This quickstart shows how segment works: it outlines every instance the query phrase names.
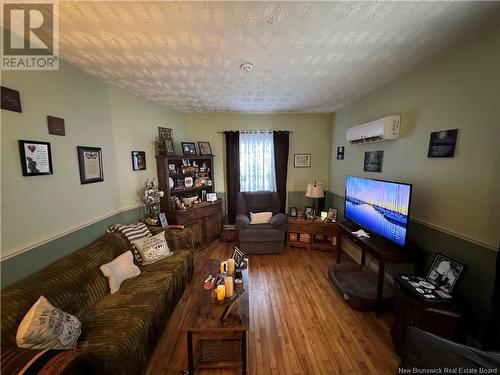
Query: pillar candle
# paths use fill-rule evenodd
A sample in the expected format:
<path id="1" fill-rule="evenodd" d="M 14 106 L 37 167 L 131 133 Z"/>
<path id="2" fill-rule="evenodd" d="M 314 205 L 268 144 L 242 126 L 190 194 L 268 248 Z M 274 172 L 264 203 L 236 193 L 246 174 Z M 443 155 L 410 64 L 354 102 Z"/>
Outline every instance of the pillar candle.
<path id="1" fill-rule="evenodd" d="M 231 258 L 227 260 L 227 272 L 228 276 L 232 276 L 234 272 L 235 268 L 235 260 Z"/>
<path id="2" fill-rule="evenodd" d="M 224 283 L 225 289 L 225 294 L 226 298 L 231 298 L 233 295 L 233 279 L 231 276 L 227 276 L 225 279 L 225 285 Z"/>
<path id="3" fill-rule="evenodd" d="M 217 300 L 221 301 L 225 299 L 225 286 L 223 285 L 219 285 L 216 290 L 217 298 Z"/>

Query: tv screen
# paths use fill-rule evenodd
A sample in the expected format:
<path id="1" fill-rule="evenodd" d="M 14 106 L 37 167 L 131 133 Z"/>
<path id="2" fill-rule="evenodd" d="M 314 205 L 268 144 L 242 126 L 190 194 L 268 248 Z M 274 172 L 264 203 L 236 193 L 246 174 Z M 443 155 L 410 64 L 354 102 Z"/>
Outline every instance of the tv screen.
<path id="1" fill-rule="evenodd" d="M 351 176 L 346 176 L 345 209 L 344 213 L 346 218 L 367 229 L 394 242 L 399 245 L 404 246 L 406 241 L 406 235 L 409 215 L 408 215 L 412 186 L 408 184 L 370 179 Z"/>

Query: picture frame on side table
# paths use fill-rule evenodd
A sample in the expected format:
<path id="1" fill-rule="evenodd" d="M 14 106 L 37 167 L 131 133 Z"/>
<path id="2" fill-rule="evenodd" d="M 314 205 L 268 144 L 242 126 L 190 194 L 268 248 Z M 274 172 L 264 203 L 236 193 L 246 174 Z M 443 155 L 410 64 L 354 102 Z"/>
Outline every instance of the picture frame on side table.
<path id="1" fill-rule="evenodd" d="M 182 149 L 183 153 L 183 155 L 196 155 L 196 147 L 194 142 L 181 142 Z"/>
<path id="2" fill-rule="evenodd" d="M 337 218 L 338 210 L 335 208 L 329 208 L 328 211 L 327 215 L 326 220 L 334 222 L 336 222 Z"/>
<path id="3" fill-rule="evenodd" d="M 297 217 L 297 207 L 290 207 L 290 217 Z"/>
<path id="4" fill-rule="evenodd" d="M 199 151 L 200 155 L 212 155 L 212 151 L 209 142 L 198 142 Z"/>
<path id="5" fill-rule="evenodd" d="M 163 212 L 161 212 L 158 214 L 158 218 L 162 228 L 164 228 L 168 227 L 168 222 L 166 216 L 167 215 Z"/>
<path id="6" fill-rule="evenodd" d="M 432 264 L 427 273 L 426 280 L 445 292 L 451 295 L 458 282 L 465 272 L 466 266 L 445 256 L 440 253 L 436 253 Z"/>
<path id="7" fill-rule="evenodd" d="M 206 198 L 207 202 L 213 202 L 217 201 L 217 197 L 216 193 L 207 193 Z"/>
<path id="8" fill-rule="evenodd" d="M 24 176 L 28 176 L 53 175 L 53 169 L 51 151 L 51 146 L 49 142 L 22 140 L 18 140 L 19 145 L 22 174 Z"/>
<path id="9" fill-rule="evenodd" d="M 299 168 L 306 168 L 311 167 L 311 154 L 307 153 L 309 154 L 294 154 L 294 167 Z"/>
<path id="10" fill-rule="evenodd" d="M 241 265 L 244 259 L 244 253 L 237 247 L 235 247 L 232 255 L 231 258 L 235 260 L 235 264 L 236 268 L 240 268 Z"/>
<path id="11" fill-rule="evenodd" d="M 132 159 L 132 167 L 134 171 L 146 170 L 146 156 L 145 151 L 131 151 Z"/>
<path id="12" fill-rule="evenodd" d="M 314 209 L 312 207 L 306 206 L 304 209 L 304 213 L 303 215 L 305 219 L 310 219 L 314 218 Z"/>
<path id="13" fill-rule="evenodd" d="M 81 184 L 86 184 L 100 182 L 104 181 L 103 167 L 102 150 L 100 147 L 77 146 L 79 164 L 80 178 Z"/>

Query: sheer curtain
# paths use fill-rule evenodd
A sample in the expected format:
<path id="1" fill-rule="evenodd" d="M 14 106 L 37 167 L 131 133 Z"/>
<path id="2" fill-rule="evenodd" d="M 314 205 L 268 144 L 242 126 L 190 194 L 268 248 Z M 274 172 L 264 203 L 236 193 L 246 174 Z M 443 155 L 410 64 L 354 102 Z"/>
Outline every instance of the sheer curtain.
<path id="1" fill-rule="evenodd" d="M 239 145 L 240 167 L 240 191 L 254 191 L 263 190 L 276 191 L 276 182 L 273 137 L 273 132 L 263 131 L 257 131 L 253 132 L 240 132 Z"/>

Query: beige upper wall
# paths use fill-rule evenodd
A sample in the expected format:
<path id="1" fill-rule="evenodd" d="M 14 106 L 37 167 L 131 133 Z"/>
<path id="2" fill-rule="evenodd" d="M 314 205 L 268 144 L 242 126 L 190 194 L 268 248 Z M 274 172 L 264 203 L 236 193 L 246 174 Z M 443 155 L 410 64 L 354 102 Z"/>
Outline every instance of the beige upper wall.
<path id="1" fill-rule="evenodd" d="M 225 146 L 224 135 L 217 132 L 225 130 L 288 130 L 294 132 L 290 136 L 287 188 L 290 191 L 305 191 L 307 183 L 315 180 L 324 182 L 326 190 L 328 187 L 330 155 L 331 114 L 203 114 L 187 114 L 187 139 L 193 141 L 209 141 L 215 156 L 215 186 L 217 192 L 226 192 L 226 186 L 224 174 L 225 166 Z M 311 153 L 311 168 L 293 168 L 293 153 Z"/>
<path id="2" fill-rule="evenodd" d="M 499 241 L 499 186 L 500 92 L 500 27 L 493 31 L 457 47 L 432 63 L 393 83 L 368 95 L 335 113 L 331 144 L 332 152 L 330 186 L 334 193 L 344 195 L 345 175 L 354 175 L 414 183 L 411 217 L 497 248 Z M 347 128 L 392 114 L 401 114 L 401 135 L 399 140 L 365 145 L 347 145 L 345 139 Z M 429 138 L 432 131 L 460 128 L 455 158 L 427 158 Z M 363 172 L 364 151 L 384 150 L 383 173 Z M 336 160 L 335 147 L 346 144 L 346 152 L 344 161 Z"/>
<path id="3" fill-rule="evenodd" d="M 156 166 L 154 154 L 154 142 L 158 126 L 168 126 L 174 129 L 174 136 L 182 139 L 185 135 L 185 120 L 184 115 L 109 86 L 95 78 L 68 64 L 61 62 L 59 71 L 14 71 L 2 72 L 2 85 L 20 91 L 23 113 L 1 110 L 1 211 L 2 219 L 1 256 L 6 256 L 122 209 L 139 203 L 137 192 L 147 177 L 156 177 Z M 54 175 L 22 177 L 18 144 L 19 139 L 51 142 Z M 77 145 L 102 147 L 104 166 L 104 182 L 80 185 L 77 151 Z M 48 135 L 46 115 L 54 115 L 65 119 L 66 137 Z M 131 150 L 146 151 L 147 171 L 133 172 L 131 164 Z"/>

